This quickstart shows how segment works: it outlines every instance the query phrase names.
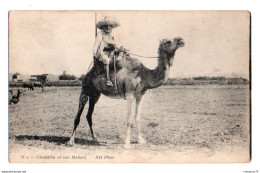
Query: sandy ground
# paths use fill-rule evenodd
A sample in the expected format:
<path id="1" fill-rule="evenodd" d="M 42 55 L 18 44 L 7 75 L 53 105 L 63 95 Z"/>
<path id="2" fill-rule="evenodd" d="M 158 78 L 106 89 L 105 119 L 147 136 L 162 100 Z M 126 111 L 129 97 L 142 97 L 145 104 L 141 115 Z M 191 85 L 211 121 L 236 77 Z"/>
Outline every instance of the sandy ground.
<path id="1" fill-rule="evenodd" d="M 249 126 L 250 115 L 249 110 L 249 90 L 248 85 L 233 85 L 231 86 L 209 85 L 207 86 L 165 86 L 149 91 L 145 96 L 142 107 L 141 118 L 141 126 L 143 137 L 147 140 L 147 144 L 137 144 L 137 135 L 135 123 L 131 129 L 131 148 L 126 150 L 123 146 L 126 128 L 126 101 L 121 99 L 117 100 L 102 96 L 96 105 L 93 117 L 93 128 L 99 142 L 92 141 L 88 125 L 86 120 L 87 104 L 81 117 L 81 121 L 76 134 L 75 146 L 70 146 L 66 145 L 72 132 L 74 120 L 78 106 L 78 99 L 81 87 L 46 87 L 44 92 L 39 89 L 32 91 L 26 91 L 21 96 L 19 104 L 13 105 L 9 105 L 9 156 L 10 162 L 132 162 L 183 163 L 196 162 L 247 162 L 250 160 L 249 155 L 249 147 L 250 143 Z M 18 88 L 11 88 L 15 92 Z"/>

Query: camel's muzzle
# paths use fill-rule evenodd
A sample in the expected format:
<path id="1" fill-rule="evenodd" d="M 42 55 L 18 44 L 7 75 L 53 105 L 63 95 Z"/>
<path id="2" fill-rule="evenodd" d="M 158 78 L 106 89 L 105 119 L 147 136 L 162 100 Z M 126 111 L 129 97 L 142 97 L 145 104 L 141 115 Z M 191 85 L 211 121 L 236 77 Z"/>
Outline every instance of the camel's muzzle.
<path id="1" fill-rule="evenodd" d="M 181 38 L 178 42 L 178 46 L 181 47 L 183 47 L 185 44 L 184 40 L 182 39 Z"/>

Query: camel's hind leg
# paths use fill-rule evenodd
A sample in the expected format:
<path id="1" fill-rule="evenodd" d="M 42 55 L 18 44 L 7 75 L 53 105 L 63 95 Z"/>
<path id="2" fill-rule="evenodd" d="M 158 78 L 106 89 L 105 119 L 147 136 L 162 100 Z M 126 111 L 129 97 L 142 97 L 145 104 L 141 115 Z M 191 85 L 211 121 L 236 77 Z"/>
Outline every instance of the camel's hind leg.
<path id="1" fill-rule="evenodd" d="M 101 94 L 101 93 L 94 89 L 95 91 L 90 92 L 92 93 L 90 97 L 89 98 L 89 107 L 88 112 L 86 117 L 90 128 L 91 133 L 93 140 L 97 140 L 94 135 L 94 133 L 92 127 L 92 116 L 94 109 L 95 105 L 99 99 Z"/>
<path id="2" fill-rule="evenodd" d="M 82 91 L 80 95 L 79 102 L 79 106 L 78 111 L 75 118 L 74 122 L 74 126 L 72 134 L 69 141 L 68 142 L 69 145 L 74 145 L 75 134 L 77 127 L 78 126 L 80 121 L 80 117 L 83 111 L 84 107 L 88 100 L 88 96 Z"/>

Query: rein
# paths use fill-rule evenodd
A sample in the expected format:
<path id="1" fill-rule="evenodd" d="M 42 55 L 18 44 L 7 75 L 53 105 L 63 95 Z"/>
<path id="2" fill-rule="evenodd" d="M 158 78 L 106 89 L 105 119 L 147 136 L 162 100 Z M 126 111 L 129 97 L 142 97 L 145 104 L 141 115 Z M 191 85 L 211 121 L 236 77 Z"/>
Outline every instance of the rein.
<path id="1" fill-rule="evenodd" d="M 125 51 L 122 51 L 128 54 L 142 58 L 159 58 L 157 57 L 152 57 L 144 56 L 135 54 L 128 52 L 130 51 L 125 49 Z M 120 49 L 116 47 L 117 50 L 121 50 Z"/>
<path id="2" fill-rule="evenodd" d="M 157 57 L 153 57 L 143 56 L 131 53 L 127 52 L 128 54 L 142 58 L 159 58 Z"/>

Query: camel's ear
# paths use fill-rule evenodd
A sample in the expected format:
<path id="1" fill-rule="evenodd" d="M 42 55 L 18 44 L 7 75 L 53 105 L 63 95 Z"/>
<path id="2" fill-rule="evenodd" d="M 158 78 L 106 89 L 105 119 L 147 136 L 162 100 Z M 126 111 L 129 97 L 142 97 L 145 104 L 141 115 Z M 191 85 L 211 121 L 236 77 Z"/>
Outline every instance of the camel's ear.
<path id="1" fill-rule="evenodd" d="M 166 39 L 163 39 L 159 40 L 160 42 L 161 45 L 165 40 Z"/>
<path id="2" fill-rule="evenodd" d="M 164 43 L 168 40 L 164 38 L 165 39 L 160 40 L 160 44 L 161 46 L 165 44 Z"/>
<path id="3" fill-rule="evenodd" d="M 165 38 L 161 40 L 161 43 L 163 43 L 170 40 Z"/>
<path id="4" fill-rule="evenodd" d="M 164 41 L 164 39 L 161 39 L 159 44 L 159 48 L 162 48 Z"/>

